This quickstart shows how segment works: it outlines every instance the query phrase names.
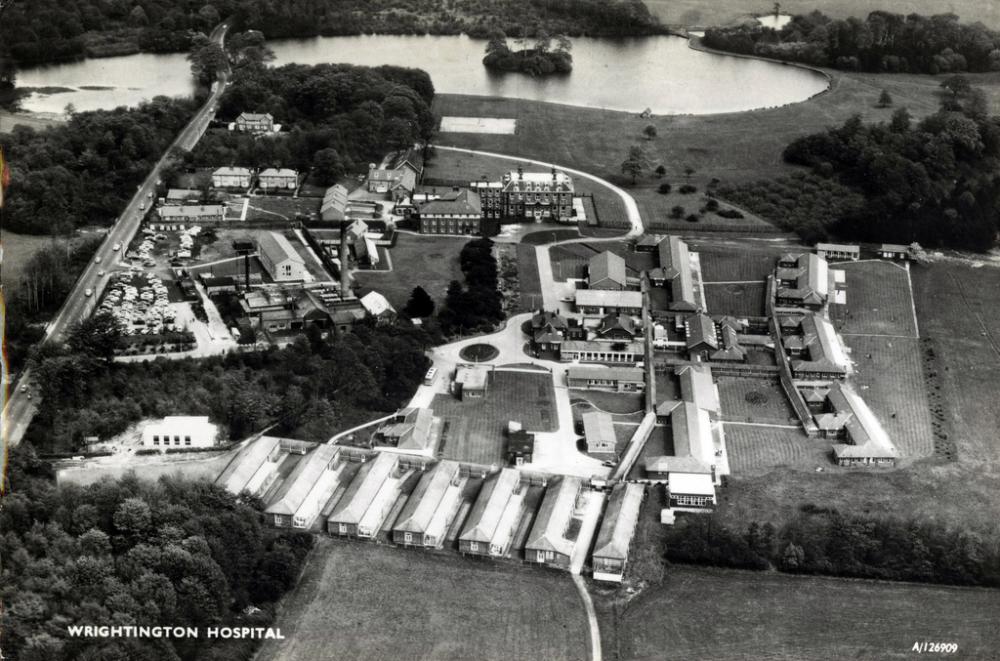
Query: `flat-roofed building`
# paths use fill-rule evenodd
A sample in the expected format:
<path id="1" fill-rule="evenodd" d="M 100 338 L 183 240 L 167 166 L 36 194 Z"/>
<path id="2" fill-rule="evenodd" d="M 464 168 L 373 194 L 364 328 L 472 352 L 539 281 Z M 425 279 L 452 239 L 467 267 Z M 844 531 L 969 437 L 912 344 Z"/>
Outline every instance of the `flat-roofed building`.
<path id="1" fill-rule="evenodd" d="M 578 310 L 586 317 L 603 317 L 609 314 L 616 314 L 637 315 L 641 314 L 643 300 L 641 292 L 635 291 L 617 291 L 611 290 L 579 289 L 575 292 L 575 304 Z"/>
<path id="2" fill-rule="evenodd" d="M 393 530 L 393 541 L 398 544 L 431 548 L 442 548 L 447 531 L 457 513 L 462 501 L 462 491 L 466 482 L 460 471 L 458 462 L 444 460 L 439 462 L 423 475 L 396 520 Z"/>
<path id="3" fill-rule="evenodd" d="M 642 392 L 645 388 L 645 373 L 642 368 L 632 367 L 596 367 L 570 366 L 567 371 L 567 383 L 570 388 L 607 390 L 615 392 Z"/>
<path id="4" fill-rule="evenodd" d="M 196 224 L 200 222 L 222 222 L 225 218 L 225 207 L 221 205 L 166 205 L 158 208 L 156 212 L 160 224 L 171 226 L 175 229 L 182 229 L 189 224 Z M 150 224 L 156 230 L 156 220 L 151 219 Z"/>
<path id="5" fill-rule="evenodd" d="M 622 582 L 627 564 L 631 545 L 644 496 L 644 486 L 640 484 L 622 482 L 614 486 L 601 522 L 592 556 L 593 578 L 597 580 L 618 583 Z"/>
<path id="6" fill-rule="evenodd" d="M 588 266 L 588 284 L 590 289 L 611 290 L 623 290 L 627 288 L 626 267 L 625 260 L 620 256 L 609 251 L 605 251 L 590 258 Z"/>
<path id="7" fill-rule="evenodd" d="M 504 468 L 499 473 L 489 476 L 485 481 L 476 500 L 467 517 L 459 538 L 459 550 L 463 553 L 486 556 L 504 556 L 509 549 L 515 529 L 523 508 L 524 487 L 521 483 L 520 473 L 516 469 Z"/>
<path id="8" fill-rule="evenodd" d="M 508 426 L 506 440 L 506 453 L 507 463 L 511 465 L 518 466 L 532 462 L 534 453 L 535 438 L 534 434 L 521 428 L 520 423 L 510 422 Z"/>
<path id="9" fill-rule="evenodd" d="M 203 448 L 215 445 L 218 431 L 217 426 L 209 422 L 209 416 L 168 416 L 159 421 L 148 424 L 142 431 L 141 440 L 142 447 L 165 450 L 171 448 Z"/>
<path id="10" fill-rule="evenodd" d="M 564 476 L 549 483 L 524 548 L 525 561 L 569 570 L 576 538 L 570 539 L 566 536 L 576 508 L 583 482 L 579 478 Z"/>
<path id="11" fill-rule="evenodd" d="M 602 411 L 590 411 L 582 415 L 585 440 L 588 452 L 595 453 L 615 453 L 617 441 L 612 417 L 609 413 Z"/>
<path id="12" fill-rule="evenodd" d="M 561 362 L 568 362 L 577 361 L 587 363 L 601 363 L 614 364 L 635 363 L 644 361 L 645 345 L 641 342 L 626 342 L 618 343 L 591 341 L 573 341 L 563 341 L 560 353 Z"/>
<path id="13" fill-rule="evenodd" d="M 857 261 L 860 257 L 860 247 L 855 245 L 828 243 L 818 243 L 815 248 L 817 255 L 827 260 L 846 260 Z"/>
<path id="14" fill-rule="evenodd" d="M 400 493 L 403 472 L 399 465 L 398 455 L 388 452 L 380 452 L 374 460 L 369 460 L 359 470 L 327 519 L 327 531 L 335 535 L 371 538 L 376 535 Z"/>
<path id="15" fill-rule="evenodd" d="M 489 376 L 491 368 L 483 365 L 461 364 L 457 366 L 454 384 L 455 394 L 458 398 L 464 400 L 485 398 L 488 388 Z"/>
<path id="16" fill-rule="evenodd" d="M 280 486 L 265 511 L 272 519 L 273 525 L 280 527 L 309 528 L 316 519 L 322 508 L 331 498 L 338 485 L 344 463 L 340 457 L 340 447 L 333 445 L 321 444 L 301 460 Z"/>

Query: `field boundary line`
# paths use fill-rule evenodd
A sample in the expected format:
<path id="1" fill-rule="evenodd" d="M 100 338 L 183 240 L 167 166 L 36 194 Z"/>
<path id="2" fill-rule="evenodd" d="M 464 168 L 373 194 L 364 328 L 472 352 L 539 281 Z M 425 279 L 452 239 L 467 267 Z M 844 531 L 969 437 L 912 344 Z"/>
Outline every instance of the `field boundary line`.
<path id="1" fill-rule="evenodd" d="M 920 337 L 919 327 L 915 305 L 915 297 L 912 282 L 909 262 L 907 262 L 905 268 L 910 295 L 911 310 L 913 317 L 915 334 L 919 340 Z"/>
<path id="2" fill-rule="evenodd" d="M 861 259 L 842 262 L 833 262 L 830 266 L 849 266 L 850 264 L 871 263 L 884 263 L 900 269 L 901 270 L 909 270 L 905 267 L 890 260 L 880 259 Z"/>
<path id="3" fill-rule="evenodd" d="M 602 657 L 601 642 L 598 622 L 592 599 L 587 589 L 586 584 L 582 577 L 578 574 L 571 574 L 571 577 L 582 599 L 589 625 L 591 656 L 591 661 L 602 661 Z"/>
<path id="4" fill-rule="evenodd" d="M 783 429 L 790 429 L 799 430 L 802 428 L 798 425 L 787 425 L 772 423 L 763 423 L 740 421 L 732 421 L 725 420 L 721 421 L 723 425 L 738 425 L 759 427 Z"/>
<path id="5" fill-rule="evenodd" d="M 919 336 L 908 335 L 890 334 L 866 333 L 842 333 L 839 334 L 846 337 L 880 337 L 902 339 L 920 339 Z"/>
<path id="6" fill-rule="evenodd" d="M 719 285 L 742 284 L 756 284 L 765 285 L 767 281 L 763 280 L 739 280 L 735 281 L 712 281 L 702 282 L 703 285 Z"/>

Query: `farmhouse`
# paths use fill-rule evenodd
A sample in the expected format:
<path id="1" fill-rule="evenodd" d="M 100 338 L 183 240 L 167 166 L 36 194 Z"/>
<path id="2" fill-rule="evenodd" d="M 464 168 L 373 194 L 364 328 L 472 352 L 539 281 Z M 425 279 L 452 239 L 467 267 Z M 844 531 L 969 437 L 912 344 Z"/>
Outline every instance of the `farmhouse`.
<path id="1" fill-rule="evenodd" d="M 255 113 L 243 112 L 235 119 L 235 126 L 238 131 L 243 132 L 251 132 L 255 133 L 262 132 L 271 132 L 274 128 L 274 117 L 269 113 Z"/>
<path id="2" fill-rule="evenodd" d="M 532 462 L 533 456 L 535 439 L 534 434 L 522 429 L 521 424 L 513 421 L 508 423 L 505 455 L 508 464 L 516 466 Z"/>
<path id="3" fill-rule="evenodd" d="M 593 363 L 607 363 L 616 364 L 641 362 L 644 358 L 645 346 L 643 342 L 616 342 L 580 341 L 574 340 L 563 342 L 560 352 L 560 361 L 565 362 L 571 362 L 575 361 Z"/>
<path id="4" fill-rule="evenodd" d="M 607 390 L 615 392 L 642 392 L 645 388 L 645 377 L 643 369 L 631 367 L 586 367 L 570 366 L 567 371 L 567 383 L 570 388 Z"/>
<path id="5" fill-rule="evenodd" d="M 258 255 L 263 266 L 274 281 L 279 282 L 304 281 L 308 275 L 304 260 L 288 239 L 281 234 L 274 232 L 268 232 L 260 234 L 258 249 Z"/>
<path id="6" fill-rule="evenodd" d="M 777 287 L 775 296 L 777 305 L 817 310 L 822 308 L 827 302 L 834 288 L 831 284 L 833 277 L 826 260 L 822 256 L 811 254 L 786 254 L 780 258 L 774 275 Z"/>
<path id="7" fill-rule="evenodd" d="M 245 491 L 255 495 L 266 490 L 277 477 L 277 468 L 284 455 L 282 447 L 282 438 L 264 436 L 250 442 L 239 450 L 237 455 L 216 479 L 216 483 L 232 493 L 239 494 Z"/>
<path id="8" fill-rule="evenodd" d="M 828 412 L 815 416 L 818 425 L 823 418 L 830 417 L 842 426 L 838 430 L 827 424 L 828 435 L 835 434 L 846 439 L 848 443 L 838 443 L 833 446 L 834 457 L 840 466 L 894 466 L 898 457 L 898 453 L 880 422 L 862 398 L 848 386 L 837 381 L 832 385 L 828 394 Z"/>
<path id="9" fill-rule="evenodd" d="M 459 364 L 457 368 L 454 383 L 454 394 L 460 399 L 481 399 L 486 396 L 491 368 L 487 366 L 467 364 Z"/>
<path id="10" fill-rule="evenodd" d="M 577 289 L 575 293 L 575 304 L 578 310 L 586 317 L 603 317 L 609 314 L 622 314 L 637 315 L 641 313 L 643 297 L 640 291 L 623 291 L 584 289 Z"/>
<path id="11" fill-rule="evenodd" d="M 282 527 L 309 528 L 316 519 L 322 508 L 331 498 L 338 485 L 344 464 L 340 456 L 340 447 L 323 443 L 303 458 L 280 486 L 265 511 L 272 519 L 273 526 Z"/>
<path id="12" fill-rule="evenodd" d="M 782 339 L 785 347 L 791 357 L 791 368 L 795 379 L 818 380 L 843 379 L 849 372 L 851 367 L 844 347 L 832 324 L 825 318 L 816 314 L 810 314 L 803 317 L 800 324 L 801 336 L 787 336 Z"/>
<path id="13" fill-rule="evenodd" d="M 827 260 L 845 260 L 858 261 L 860 254 L 860 247 L 855 245 L 838 244 L 828 243 L 818 243 L 816 246 L 816 254 L 820 257 Z"/>
<path id="14" fill-rule="evenodd" d="M 474 191 L 467 189 L 456 189 L 451 192 L 433 200 L 421 204 L 418 208 L 420 223 L 420 233 L 425 234 L 466 234 L 473 235 L 480 234 L 482 230 L 482 210 L 479 195 Z"/>
<path id="15" fill-rule="evenodd" d="M 572 220 L 573 206 L 573 182 L 569 176 L 553 168 L 550 174 L 542 173 L 525 173 L 521 167 L 516 170 L 505 174 L 502 180 L 502 215 L 513 219 L 532 219 L 536 222 L 550 220 L 559 222 Z"/>
<path id="16" fill-rule="evenodd" d="M 212 185 L 216 188 L 231 188 L 248 189 L 251 185 L 253 178 L 253 174 L 249 168 L 241 167 L 227 167 L 216 168 L 212 175 Z"/>
<path id="17" fill-rule="evenodd" d="M 289 168 L 269 168 L 262 171 L 258 174 L 258 185 L 261 189 L 268 190 L 295 190 L 298 186 L 298 181 L 299 175 L 297 171 Z"/>
<path id="18" fill-rule="evenodd" d="M 601 290 L 614 290 L 619 291 L 627 288 L 625 260 L 620 256 L 608 250 L 594 256 L 589 260 L 588 269 L 588 284 L 590 289 Z"/>
<path id="19" fill-rule="evenodd" d="M 378 427 L 372 438 L 377 445 L 391 446 L 404 450 L 409 450 L 421 452 L 432 450 L 436 444 L 435 419 L 432 410 L 427 408 L 411 408 L 401 409 L 391 418 Z"/>
<path id="20" fill-rule="evenodd" d="M 484 483 L 476 500 L 465 522 L 462 532 L 459 537 L 459 550 L 463 553 L 486 556 L 504 556 L 509 549 L 515 527 L 521 514 L 525 489 L 521 483 L 520 473 L 516 469 L 504 468 L 499 473 L 489 476 Z"/>
<path id="21" fill-rule="evenodd" d="M 620 583 L 623 579 L 631 543 L 637 523 L 644 494 L 644 486 L 640 484 L 622 482 L 613 487 L 598 533 L 592 557 L 593 577 L 596 580 Z"/>
<path id="22" fill-rule="evenodd" d="M 610 414 L 603 411 L 590 411 L 582 415 L 582 420 L 587 451 L 593 453 L 614 453 L 616 449 L 616 438 L 613 420 Z"/>
<path id="23" fill-rule="evenodd" d="M 547 487 L 544 497 L 524 547 L 524 556 L 526 561 L 564 569 L 569 568 L 576 539 L 576 533 L 569 539 L 570 524 L 577 506 L 577 501 L 583 483 L 578 478 L 564 476 L 557 479 Z"/>
<path id="24" fill-rule="evenodd" d="M 323 221 L 343 221 L 347 219 L 348 189 L 339 183 L 327 189 L 324 195 L 320 210 L 320 216 Z"/>
<path id="25" fill-rule="evenodd" d="M 158 422 L 149 424 L 143 429 L 141 443 L 143 447 L 162 448 L 174 447 L 197 448 L 210 447 L 216 444 L 217 426 L 209 422 L 208 416 L 168 416 Z"/>
<path id="26" fill-rule="evenodd" d="M 380 452 L 375 459 L 367 461 L 357 473 L 327 519 L 327 529 L 331 534 L 364 538 L 371 538 L 376 535 L 399 494 L 404 470 L 400 467 L 398 455 L 386 452 Z"/>
<path id="27" fill-rule="evenodd" d="M 657 249 L 663 282 L 670 282 L 671 300 L 669 304 L 669 311 L 695 311 L 700 309 L 699 298 L 696 294 L 690 254 L 686 243 L 676 236 L 669 236 L 658 243 Z"/>
<path id="28" fill-rule="evenodd" d="M 456 462 L 444 460 L 440 462 L 422 476 L 417 486 L 409 497 L 393 528 L 393 540 L 396 544 L 419 546 L 430 548 L 439 548 L 443 546 L 448 529 L 455 517 L 462 502 L 461 495 L 466 482 L 460 471 L 460 465 Z"/>

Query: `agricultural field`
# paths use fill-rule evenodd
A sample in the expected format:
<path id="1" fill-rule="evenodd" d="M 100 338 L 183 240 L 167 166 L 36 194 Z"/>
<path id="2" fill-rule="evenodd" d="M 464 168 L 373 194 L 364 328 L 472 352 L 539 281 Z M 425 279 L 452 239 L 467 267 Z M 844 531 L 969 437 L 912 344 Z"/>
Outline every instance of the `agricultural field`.
<path id="1" fill-rule="evenodd" d="M 567 575 L 524 567 L 510 567 L 451 554 L 436 554 L 335 540 L 322 535 L 308 558 L 298 587 L 285 597 L 276 622 L 287 640 L 265 642 L 257 658 L 278 661 L 331 658 L 366 660 L 399 659 L 482 659 L 486 661 L 512 661 L 516 659 L 576 660 L 587 658 L 588 630 L 582 603 Z"/>
<path id="2" fill-rule="evenodd" d="M 393 271 L 357 271 L 353 275 L 362 287 L 380 291 L 396 309 L 402 309 L 406 304 L 414 287 L 422 286 L 435 302 L 438 309 L 443 305 L 449 282 L 453 280 L 465 281 L 458 262 L 458 255 L 469 239 L 461 237 L 427 236 L 400 233 L 397 238 L 397 244 L 389 251 Z"/>
<path id="3" fill-rule="evenodd" d="M 436 415 L 443 419 L 443 430 L 439 453 L 445 458 L 484 464 L 503 463 L 505 431 L 509 420 L 519 421 L 525 429 L 531 431 L 555 431 L 558 427 L 554 387 L 551 373 L 495 370 L 491 374 L 486 395 L 483 399 L 459 400 L 451 394 L 439 394 L 434 397 L 431 407 Z"/>
<path id="4" fill-rule="evenodd" d="M 647 589 L 611 618 L 609 609 L 601 609 L 605 617 L 600 621 L 607 658 L 636 659 L 718 660 L 766 659 L 776 661 L 827 661 L 831 659 L 911 659 L 914 641 L 937 640 L 958 642 L 957 659 L 992 659 L 1000 641 L 994 615 L 1000 607 L 1000 591 L 993 590 L 796 576 L 772 573 L 675 566 L 670 567 L 662 584 Z"/>
<path id="5" fill-rule="evenodd" d="M 793 425 L 797 425 L 797 419 L 786 395 L 777 380 L 772 381 L 764 379 L 719 376 L 717 382 L 722 408 L 722 419 L 727 421 Z"/>
<path id="6" fill-rule="evenodd" d="M 778 467 L 791 467 L 809 470 L 818 466 L 831 470 L 837 468 L 831 464 L 831 441 L 807 438 L 801 430 L 734 424 L 725 424 L 726 447 L 730 465 L 734 474 L 742 476 L 763 475 Z"/>
<path id="7" fill-rule="evenodd" d="M 710 314 L 721 314 L 739 316 L 765 316 L 766 307 L 766 285 L 762 283 L 735 283 L 733 284 L 704 284 L 704 291 L 707 308 Z"/>
<path id="8" fill-rule="evenodd" d="M 831 305 L 831 316 L 835 321 L 839 332 L 845 335 L 855 334 L 917 336 L 916 321 L 914 317 L 913 298 L 909 283 L 908 273 L 902 265 L 885 261 L 839 262 L 831 267 L 846 272 L 846 305 Z"/>

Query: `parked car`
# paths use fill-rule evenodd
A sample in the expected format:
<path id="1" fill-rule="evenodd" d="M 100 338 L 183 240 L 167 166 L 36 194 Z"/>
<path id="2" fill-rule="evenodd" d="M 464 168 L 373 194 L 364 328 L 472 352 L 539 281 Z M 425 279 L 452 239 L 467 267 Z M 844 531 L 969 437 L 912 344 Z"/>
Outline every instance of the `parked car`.
<path id="1" fill-rule="evenodd" d="M 105 271 L 102 269 L 98 271 L 98 276 L 103 276 L 105 275 Z"/>
<path id="2" fill-rule="evenodd" d="M 115 243 L 113 246 L 113 250 L 115 251 L 119 251 L 121 248 L 121 244 L 119 243 Z"/>
<path id="3" fill-rule="evenodd" d="M 89 297 L 93 295 L 93 290 L 89 288 L 87 288 L 84 293 L 86 297 Z"/>
<path id="4" fill-rule="evenodd" d="M 100 256 L 96 256 L 95 259 L 95 263 L 101 263 L 102 259 Z"/>

